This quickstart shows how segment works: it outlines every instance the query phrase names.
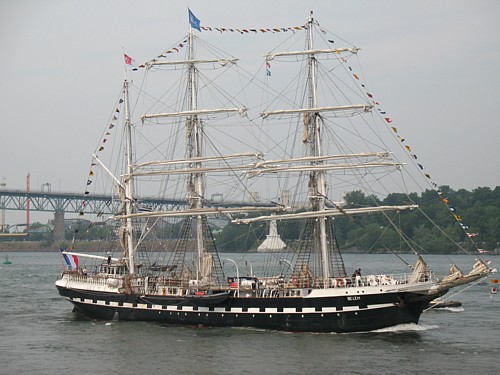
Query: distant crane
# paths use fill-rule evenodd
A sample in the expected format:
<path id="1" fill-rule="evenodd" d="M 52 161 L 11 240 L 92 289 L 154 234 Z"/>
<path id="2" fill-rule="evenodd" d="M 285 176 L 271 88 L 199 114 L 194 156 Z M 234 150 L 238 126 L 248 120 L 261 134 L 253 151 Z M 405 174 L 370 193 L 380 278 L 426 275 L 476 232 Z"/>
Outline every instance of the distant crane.
<path id="1" fill-rule="evenodd" d="M 30 222 L 30 201 L 29 197 L 30 185 L 30 175 L 28 172 L 26 180 L 26 193 L 27 191 L 26 200 L 26 222 L 27 230 L 29 230 Z"/>
<path id="2" fill-rule="evenodd" d="M 2 203 L 0 228 L 0 232 L 1 234 L 4 230 L 5 224 L 5 208 L 3 204 Z M 2 188 L 6 186 L 6 178 L 4 177 L 2 177 L 2 181 L 0 183 L 0 187 Z"/>

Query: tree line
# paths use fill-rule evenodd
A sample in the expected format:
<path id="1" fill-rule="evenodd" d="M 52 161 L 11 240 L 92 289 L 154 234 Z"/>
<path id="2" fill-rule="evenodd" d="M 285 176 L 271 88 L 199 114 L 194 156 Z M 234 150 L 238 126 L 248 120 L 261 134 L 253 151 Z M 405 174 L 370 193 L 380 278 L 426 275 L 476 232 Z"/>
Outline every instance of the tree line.
<path id="1" fill-rule="evenodd" d="M 426 190 L 420 194 L 414 193 L 407 194 L 393 193 L 382 199 L 372 195 L 367 195 L 359 190 L 352 191 L 346 194 L 344 208 L 355 208 L 379 205 L 399 205 L 416 204 L 420 208 L 410 211 L 336 217 L 333 221 L 333 228 L 339 247 L 345 251 L 374 252 L 408 252 L 414 249 L 421 253 L 452 253 L 462 250 L 473 251 L 477 248 L 492 252 L 500 252 L 500 188 L 479 187 L 470 191 L 463 189 L 456 191 L 447 186 L 441 186 L 439 190 L 441 194 L 434 190 Z M 268 223 L 260 222 L 249 225 L 230 223 L 213 231 L 218 251 L 229 252 L 240 252 L 255 251 L 268 234 Z M 83 221 L 78 231 L 71 227 L 66 227 L 66 240 L 71 241 L 75 236 L 81 240 L 116 239 L 119 232 L 116 227 L 102 223 L 93 226 L 87 221 Z M 281 221 L 277 220 L 278 232 L 289 248 L 293 249 L 301 236 L 301 220 Z M 157 239 L 175 241 L 179 235 L 182 222 L 173 223 L 164 223 L 157 226 L 154 235 Z M 18 240 L 54 241 L 52 230 L 46 230 L 47 225 L 34 223 L 26 237 L 14 238 Z M 254 213 L 253 216 L 267 213 Z"/>
<path id="2" fill-rule="evenodd" d="M 486 187 L 479 187 L 471 191 L 463 189 L 456 191 L 445 185 L 439 188 L 440 194 L 434 190 L 426 190 L 420 194 L 414 193 L 408 194 L 392 193 L 382 200 L 373 195 L 367 195 L 359 190 L 346 193 L 344 209 L 380 205 L 396 205 L 417 204 L 420 208 L 410 211 L 339 217 L 334 218 L 333 225 L 336 239 L 340 247 L 347 250 L 365 252 L 386 252 L 395 251 L 406 252 L 414 249 L 422 253 L 453 253 L 461 250 L 474 251 L 478 248 L 489 251 L 498 250 L 500 242 L 500 185 L 493 189 Z M 240 225 L 229 223 L 215 236 L 218 250 L 230 252 L 242 252 L 255 250 L 266 237 L 267 231 L 267 224 Z M 278 221 L 278 232 L 289 247 L 293 248 L 300 235 L 300 224 L 299 220 L 289 221 Z"/>

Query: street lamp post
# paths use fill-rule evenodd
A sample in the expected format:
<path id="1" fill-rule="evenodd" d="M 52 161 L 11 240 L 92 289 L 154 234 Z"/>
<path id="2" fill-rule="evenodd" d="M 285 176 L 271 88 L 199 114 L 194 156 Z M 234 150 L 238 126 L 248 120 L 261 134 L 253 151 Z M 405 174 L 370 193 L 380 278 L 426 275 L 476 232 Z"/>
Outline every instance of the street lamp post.
<path id="1" fill-rule="evenodd" d="M 41 185 L 41 191 L 44 192 L 44 188 L 47 187 L 47 190 L 49 194 L 51 191 L 51 183 L 48 182 Z"/>
<path id="2" fill-rule="evenodd" d="M 254 276 L 253 272 L 253 268 L 252 264 L 249 260 L 245 260 L 245 265 L 248 266 L 249 264 L 250 270 L 250 276 L 252 277 Z"/>
<path id="3" fill-rule="evenodd" d="M 226 260 L 232 262 L 234 265 L 236 269 L 237 285 L 237 294 L 239 298 L 240 290 L 240 283 L 239 270 L 237 264 L 234 260 L 227 258 L 225 258 L 224 261 Z"/>

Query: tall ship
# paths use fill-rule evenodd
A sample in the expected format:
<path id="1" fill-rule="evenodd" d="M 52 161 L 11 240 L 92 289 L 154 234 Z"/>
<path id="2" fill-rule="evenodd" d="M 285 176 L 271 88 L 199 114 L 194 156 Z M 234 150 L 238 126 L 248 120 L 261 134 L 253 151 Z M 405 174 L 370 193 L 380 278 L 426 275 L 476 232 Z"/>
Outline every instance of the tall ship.
<path id="1" fill-rule="evenodd" d="M 88 198 L 107 189 L 118 209 L 109 217 L 99 213 L 92 224 L 76 231 L 76 237 L 100 233 L 104 239 L 91 254 L 78 251 L 78 242 L 61 251 L 67 265 L 56 283 L 59 294 L 73 304 L 75 310 L 89 318 L 149 321 L 175 325 L 246 327 L 291 331 L 328 332 L 362 332 L 408 323 L 416 323 L 431 301 L 446 294 L 451 288 L 472 282 L 492 273 L 479 256 L 467 275 L 454 267 L 449 275 L 440 277 L 430 270 L 421 254 L 426 250 L 412 241 L 398 224 L 403 216 L 421 213 L 408 191 L 400 194 L 405 198 L 393 205 L 383 204 L 377 197 L 413 183 L 406 169 L 418 170 L 412 162 L 405 163 L 388 146 L 392 142 L 403 155 L 405 151 L 384 114 L 351 65 L 358 60 L 359 47 L 338 45 L 343 39 L 331 36 L 309 13 L 306 23 L 298 27 L 274 29 L 235 29 L 240 33 L 283 33 L 288 50 L 265 53 L 260 74 L 248 74 L 243 63 L 197 36 L 213 29 L 200 27 L 199 21 L 191 12 L 188 35 L 148 62 L 135 67 L 134 80 L 126 78 L 114 110 L 93 155 L 82 206 L 82 214 Z M 343 220 L 362 222 L 365 215 L 387 221 L 387 229 L 416 256 L 408 274 L 382 272 L 369 274 L 348 272 L 338 240 Z M 219 250 L 223 237 L 214 234 L 217 220 L 250 236 L 260 230 L 264 262 L 259 274 L 240 275 Z M 366 204 L 359 204 L 344 197 L 346 192 L 365 193 Z M 170 206 L 147 204 L 143 196 L 169 200 Z M 278 233 L 286 230 L 297 237 L 292 241 Z M 234 80 L 226 71 L 244 76 Z M 301 72 L 292 74 L 292 63 Z M 126 55 L 127 66 L 133 66 L 131 59 Z M 217 32 L 235 31 L 218 27 Z M 111 151 L 114 145 L 120 152 Z"/>

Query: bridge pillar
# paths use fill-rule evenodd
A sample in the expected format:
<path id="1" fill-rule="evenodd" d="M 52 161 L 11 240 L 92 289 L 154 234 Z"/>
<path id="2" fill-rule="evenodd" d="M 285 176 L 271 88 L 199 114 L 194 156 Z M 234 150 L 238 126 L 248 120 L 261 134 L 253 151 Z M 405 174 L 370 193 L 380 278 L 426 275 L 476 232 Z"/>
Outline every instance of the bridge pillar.
<path id="1" fill-rule="evenodd" d="M 65 236 L 64 214 L 64 211 L 56 211 L 54 215 L 54 240 L 64 240 Z"/>

